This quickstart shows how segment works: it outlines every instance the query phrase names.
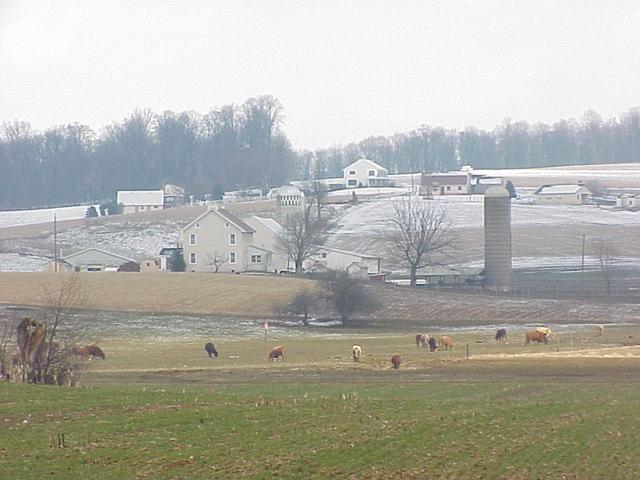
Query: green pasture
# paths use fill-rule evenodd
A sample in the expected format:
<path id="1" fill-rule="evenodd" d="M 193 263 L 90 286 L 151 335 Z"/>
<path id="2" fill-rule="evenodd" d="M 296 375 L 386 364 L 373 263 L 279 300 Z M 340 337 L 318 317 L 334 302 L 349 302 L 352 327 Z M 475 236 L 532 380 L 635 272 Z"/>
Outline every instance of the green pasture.
<path id="1" fill-rule="evenodd" d="M 267 345 L 286 344 L 287 361 L 270 363 L 264 360 L 264 340 L 236 338 L 218 342 L 219 358 L 208 360 L 200 342 L 153 342 L 140 338 L 125 342 L 110 338 L 101 343 L 108 359 L 87 362 L 80 389 L 0 383 L 0 479 L 82 478 L 87 479 L 335 478 L 558 479 L 640 479 L 640 358 L 637 326 L 606 328 L 604 336 L 596 336 L 591 326 L 557 337 L 548 345 L 523 346 L 523 332 L 514 332 L 507 344 L 496 344 L 489 331 L 450 334 L 456 343 L 455 351 L 431 353 L 415 345 L 412 332 L 396 333 L 347 331 L 347 335 L 269 337 Z M 362 344 L 365 353 L 359 365 L 350 360 L 351 344 Z M 399 353 L 404 360 L 399 371 L 390 368 L 389 357 Z"/>
<path id="2" fill-rule="evenodd" d="M 640 437 L 640 388 L 637 383 L 536 381 L 478 382 L 439 382 L 408 385 L 351 386 L 334 384 L 230 385 L 177 388 L 100 386 L 75 389 L 13 385 L 0 385 L 0 477 L 10 479 L 51 478 L 145 478 L 162 479 L 185 478 L 487 478 L 587 478 L 628 479 L 640 477 L 640 458 L 637 454 Z M 63 433 L 65 446 L 58 444 Z"/>

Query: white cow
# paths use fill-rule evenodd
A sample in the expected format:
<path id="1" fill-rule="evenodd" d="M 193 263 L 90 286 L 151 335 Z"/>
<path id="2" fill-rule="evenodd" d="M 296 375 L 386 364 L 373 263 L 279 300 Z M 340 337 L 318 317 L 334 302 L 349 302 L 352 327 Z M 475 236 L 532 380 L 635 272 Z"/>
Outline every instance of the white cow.
<path id="1" fill-rule="evenodd" d="M 354 362 L 359 362 L 359 360 L 362 355 L 362 347 L 359 345 L 353 345 L 352 350 L 352 354 Z"/>

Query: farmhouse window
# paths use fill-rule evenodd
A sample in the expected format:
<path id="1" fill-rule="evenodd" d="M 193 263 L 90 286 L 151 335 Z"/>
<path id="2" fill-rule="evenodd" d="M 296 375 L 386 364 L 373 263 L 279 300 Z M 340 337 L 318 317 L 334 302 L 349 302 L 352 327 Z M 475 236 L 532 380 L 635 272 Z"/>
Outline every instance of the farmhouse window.
<path id="1" fill-rule="evenodd" d="M 357 184 L 357 180 L 351 179 L 353 180 L 348 180 L 348 186 L 356 186 Z"/>
<path id="2" fill-rule="evenodd" d="M 230 225 L 229 222 L 225 222 L 225 228 L 229 228 Z"/>
<path id="3" fill-rule="evenodd" d="M 202 227 L 200 226 L 202 225 L 198 222 L 199 223 L 196 223 L 195 227 L 198 228 Z"/>
<path id="4" fill-rule="evenodd" d="M 347 173 L 349 173 L 349 175 L 355 175 L 356 173 L 356 171 L 355 170 L 351 170 Z"/>
<path id="5" fill-rule="evenodd" d="M 448 191 L 452 190 L 451 189 L 451 186 L 447 186 L 446 189 Z"/>
<path id="6" fill-rule="evenodd" d="M 368 172 L 368 176 L 375 176 L 375 170 L 369 170 Z"/>
<path id="7" fill-rule="evenodd" d="M 190 237 L 190 245 L 196 245 L 196 236 L 195 234 L 191 234 Z"/>
<path id="8" fill-rule="evenodd" d="M 190 256 L 190 262 L 191 264 L 195 264 L 196 262 L 196 253 L 191 253 Z"/>
<path id="9" fill-rule="evenodd" d="M 458 191 L 462 191 L 462 186 L 459 186 L 457 187 Z"/>
<path id="10" fill-rule="evenodd" d="M 229 244 L 231 245 L 235 245 L 236 243 L 236 235 L 237 234 L 233 233 L 229 235 Z"/>
<path id="11" fill-rule="evenodd" d="M 261 255 L 252 255 L 251 258 L 251 262 L 254 263 L 261 263 Z"/>
<path id="12" fill-rule="evenodd" d="M 236 253 L 234 252 L 230 252 L 229 257 L 229 261 L 231 264 L 235 264 L 236 262 Z"/>

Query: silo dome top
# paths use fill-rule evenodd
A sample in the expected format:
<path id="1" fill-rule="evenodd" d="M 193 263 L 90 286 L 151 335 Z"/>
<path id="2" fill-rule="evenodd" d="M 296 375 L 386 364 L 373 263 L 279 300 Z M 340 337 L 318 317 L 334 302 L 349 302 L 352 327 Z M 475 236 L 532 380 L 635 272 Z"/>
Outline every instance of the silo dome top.
<path id="1" fill-rule="evenodd" d="M 285 185 L 285 186 L 279 188 L 278 191 L 277 195 L 280 196 L 304 196 L 304 193 L 299 189 L 293 186 L 289 185 Z"/>
<path id="2" fill-rule="evenodd" d="M 505 197 L 509 198 L 511 196 L 510 195 L 507 189 L 501 186 L 492 186 L 487 189 L 485 193 L 485 197 L 490 197 L 494 198 L 499 197 Z"/>

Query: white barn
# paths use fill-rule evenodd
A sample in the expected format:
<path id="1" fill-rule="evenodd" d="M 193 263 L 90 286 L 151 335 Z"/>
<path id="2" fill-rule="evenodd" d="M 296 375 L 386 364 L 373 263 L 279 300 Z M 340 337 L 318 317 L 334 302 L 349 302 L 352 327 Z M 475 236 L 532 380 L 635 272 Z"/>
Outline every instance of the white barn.
<path id="1" fill-rule="evenodd" d="M 143 190 L 138 190 L 134 191 L 117 191 L 117 204 L 122 206 L 124 214 L 141 212 L 146 211 L 162 210 L 164 207 L 164 190 L 153 190 L 149 191 Z"/>
<path id="2" fill-rule="evenodd" d="M 537 190 L 534 195 L 534 202 L 537 204 L 561 204 L 578 205 L 587 203 L 587 200 L 591 197 L 592 193 L 588 188 L 583 185 L 544 185 Z"/>

